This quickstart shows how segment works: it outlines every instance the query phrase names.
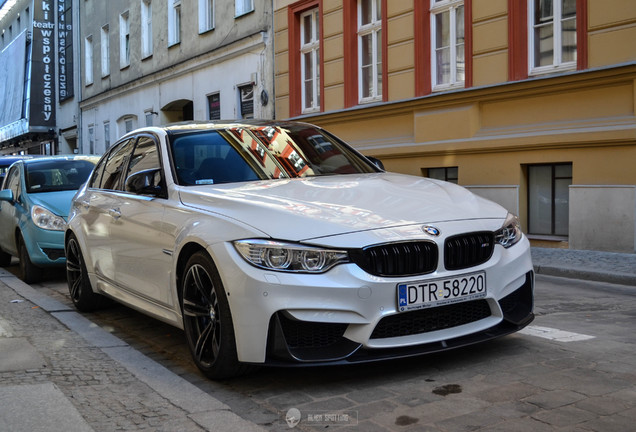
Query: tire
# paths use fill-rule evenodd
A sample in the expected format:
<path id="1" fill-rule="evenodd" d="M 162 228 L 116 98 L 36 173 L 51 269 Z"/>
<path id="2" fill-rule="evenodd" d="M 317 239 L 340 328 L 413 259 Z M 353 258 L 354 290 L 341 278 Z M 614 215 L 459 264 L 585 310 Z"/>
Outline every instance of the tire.
<path id="1" fill-rule="evenodd" d="M 33 264 L 28 253 L 25 243 L 21 235 L 18 240 L 18 244 L 20 277 L 25 283 L 30 284 L 38 282 L 42 279 L 43 269 Z"/>
<path id="2" fill-rule="evenodd" d="M 69 234 L 65 244 L 67 282 L 69 289 L 69 293 L 74 305 L 79 311 L 86 312 L 94 311 L 103 307 L 106 299 L 102 296 L 93 292 L 84 260 L 78 240 L 73 234 Z"/>
<path id="3" fill-rule="evenodd" d="M 185 335 L 193 359 L 196 365 L 209 379 L 224 379 L 243 374 L 249 370 L 249 366 L 240 364 L 237 359 L 235 337 L 230 309 L 222 282 L 215 265 L 209 256 L 203 252 L 197 252 L 191 256 L 186 265 L 182 281 L 180 295 Z"/>
<path id="4" fill-rule="evenodd" d="M 0 250 L 0 267 L 7 267 L 11 265 L 12 256 L 4 251 Z"/>

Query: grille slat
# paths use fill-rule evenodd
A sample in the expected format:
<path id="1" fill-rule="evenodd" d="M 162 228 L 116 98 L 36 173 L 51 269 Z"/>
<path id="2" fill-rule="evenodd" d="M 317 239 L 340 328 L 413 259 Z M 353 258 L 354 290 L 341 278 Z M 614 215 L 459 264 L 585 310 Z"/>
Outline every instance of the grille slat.
<path id="1" fill-rule="evenodd" d="M 477 232 L 450 237 L 446 240 L 444 254 L 444 262 L 446 270 L 458 270 L 476 266 L 484 263 L 490 259 L 494 250 L 494 236 L 492 232 Z"/>
<path id="2" fill-rule="evenodd" d="M 447 329 L 461 325 L 471 323 L 491 316 L 491 311 L 487 301 L 482 299 L 472 301 L 395 314 L 384 318 L 378 323 L 371 336 L 372 339 L 377 339 L 397 337 L 418 334 Z"/>

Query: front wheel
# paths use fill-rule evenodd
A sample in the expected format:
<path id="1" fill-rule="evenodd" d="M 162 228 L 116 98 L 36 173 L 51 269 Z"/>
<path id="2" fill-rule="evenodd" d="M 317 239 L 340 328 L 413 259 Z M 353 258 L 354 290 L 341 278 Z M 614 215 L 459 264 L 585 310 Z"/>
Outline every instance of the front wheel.
<path id="1" fill-rule="evenodd" d="M 105 299 L 100 295 L 93 292 L 84 260 L 78 240 L 73 234 L 69 234 L 65 245 L 67 282 L 71 299 L 76 308 L 83 312 L 87 312 L 95 310 L 103 306 Z"/>
<path id="2" fill-rule="evenodd" d="M 237 359 L 236 346 L 232 320 L 228 302 L 221 280 L 215 265 L 209 256 L 203 252 L 197 252 L 188 260 L 182 280 L 181 291 L 183 320 L 185 333 L 189 348 L 196 366 L 208 377 L 212 379 L 220 379 L 229 378 L 245 372 L 247 368 L 239 363 Z"/>
<path id="3" fill-rule="evenodd" d="M 33 264 L 28 253 L 25 243 L 22 237 L 20 235 L 19 242 L 19 261 L 20 277 L 25 283 L 30 284 L 35 283 L 41 280 L 43 273 L 43 269 Z"/>

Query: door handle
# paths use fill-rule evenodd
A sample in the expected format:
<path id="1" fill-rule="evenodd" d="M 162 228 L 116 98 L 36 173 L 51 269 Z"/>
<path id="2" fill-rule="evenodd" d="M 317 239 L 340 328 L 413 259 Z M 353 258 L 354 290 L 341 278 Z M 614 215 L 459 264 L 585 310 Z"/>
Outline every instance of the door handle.
<path id="1" fill-rule="evenodd" d="M 114 209 L 110 209 L 108 212 L 111 217 L 116 220 L 120 218 L 121 216 L 121 212 L 119 208 L 112 208 Z"/>

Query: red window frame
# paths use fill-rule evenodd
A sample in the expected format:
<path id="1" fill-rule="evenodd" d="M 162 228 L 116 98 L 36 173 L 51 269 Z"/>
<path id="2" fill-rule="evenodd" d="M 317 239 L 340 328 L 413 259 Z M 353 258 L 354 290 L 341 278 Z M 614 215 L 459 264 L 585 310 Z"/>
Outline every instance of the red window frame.
<path id="1" fill-rule="evenodd" d="M 432 91 L 431 29 L 430 18 L 431 20 L 430 12 L 431 4 L 430 0 L 415 0 L 414 6 L 415 32 L 415 74 L 416 78 L 415 87 L 416 96 L 429 95 Z M 472 12 L 472 4 L 473 0 L 464 0 L 464 13 L 465 35 L 464 50 L 465 48 L 465 78 L 464 87 L 469 88 L 473 86 L 473 58 L 472 53 L 473 49 Z"/>
<path id="2" fill-rule="evenodd" d="M 344 40 L 344 103 L 346 108 L 359 105 L 358 76 L 358 39 L 357 0 L 346 0 L 343 2 Z M 388 28 L 387 9 L 387 0 L 381 0 L 382 16 L 382 99 L 385 103 L 388 99 L 388 43 L 387 32 Z"/>
<path id="3" fill-rule="evenodd" d="M 508 21 L 509 53 L 509 80 L 512 81 L 527 79 L 529 75 L 528 53 L 528 5 L 527 0 L 508 0 L 508 13 L 509 17 Z M 576 5 L 577 11 L 577 70 L 585 70 L 588 66 L 588 45 L 587 41 L 588 31 L 588 11 L 587 0 L 578 0 Z"/>
<path id="4" fill-rule="evenodd" d="M 319 85 L 321 102 L 320 107 L 320 112 L 324 112 L 324 59 L 323 16 L 322 1 L 318 0 L 302 0 L 293 4 L 288 7 L 288 15 L 289 79 L 289 113 L 291 118 L 302 114 L 302 84 L 301 67 L 300 44 L 300 31 L 301 27 L 300 18 L 301 14 L 311 9 L 318 7 L 319 11 L 319 19 L 320 63 L 318 66 L 320 70 L 320 81 Z"/>

